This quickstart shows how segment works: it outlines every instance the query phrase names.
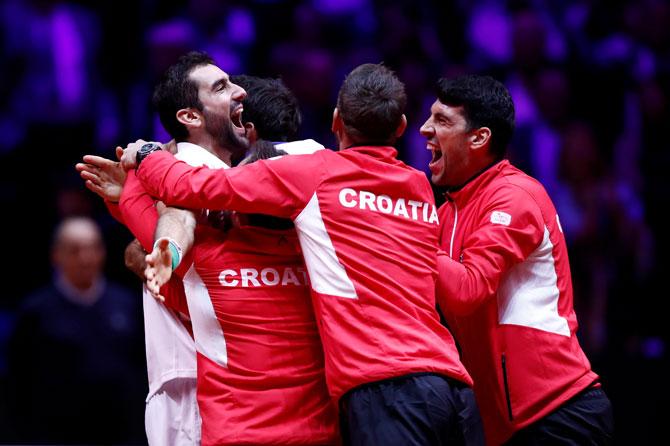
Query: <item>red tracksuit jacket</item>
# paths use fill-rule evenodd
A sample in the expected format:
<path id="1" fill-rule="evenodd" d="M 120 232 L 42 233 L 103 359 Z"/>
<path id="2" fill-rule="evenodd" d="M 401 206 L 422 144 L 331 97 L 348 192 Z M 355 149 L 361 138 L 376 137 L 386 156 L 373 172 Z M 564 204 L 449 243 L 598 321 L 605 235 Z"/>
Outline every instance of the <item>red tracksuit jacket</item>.
<path id="1" fill-rule="evenodd" d="M 157 152 L 147 157 L 138 168 L 137 175 L 150 193 L 170 205 L 195 208 L 228 209 L 251 213 L 262 213 L 289 218 L 294 221 L 311 283 L 312 300 L 324 350 L 326 377 L 330 393 L 336 399 L 349 390 L 359 385 L 418 372 L 432 372 L 446 375 L 468 384 L 472 382 L 460 361 L 452 336 L 439 322 L 435 306 L 436 251 L 439 226 L 431 189 L 425 175 L 396 159 L 397 152 L 391 147 L 356 147 L 337 152 L 323 150 L 310 155 L 300 155 L 260 161 L 244 167 L 221 171 L 191 167 L 174 159 L 169 153 Z"/>
<path id="2" fill-rule="evenodd" d="M 439 257 L 438 301 L 462 350 L 464 363 L 474 379 L 474 388 L 483 420 L 488 444 L 496 445 L 504 442 L 516 431 L 543 417 L 599 378 L 594 373 L 576 338 L 577 321 L 573 308 L 572 286 L 566 245 L 556 210 L 542 185 L 504 160 L 492 166 L 456 192 L 449 193 L 447 202 L 440 208 L 439 215 L 442 226 L 440 244 L 446 255 Z"/>
<path id="3" fill-rule="evenodd" d="M 234 228 L 225 234 L 218 230 L 200 226 L 196 232 L 196 240 L 189 256 L 193 261 L 183 279 L 196 342 L 198 379 L 197 396 L 202 422 L 202 445 L 314 445 L 333 444 L 336 440 L 336 411 L 326 388 L 322 348 L 310 300 L 309 283 L 295 232 L 291 230 L 279 231 L 255 227 Z M 172 305 L 180 306 L 173 296 L 166 296 Z"/>
<path id="4" fill-rule="evenodd" d="M 307 275 L 297 244 L 296 231 L 275 231 L 256 227 L 234 228 L 227 234 L 200 224 L 196 230 L 196 242 L 162 292 L 169 307 L 191 317 L 197 353 L 197 396 L 202 425 L 202 445 L 240 445 L 244 444 L 321 445 L 335 443 L 337 438 L 335 412 L 326 388 L 321 344 L 309 298 Z M 133 227 L 152 227 L 140 235 L 148 238 L 150 247 L 157 218 L 154 203 L 131 174 L 124 188 L 123 212 Z M 153 332 L 157 329 L 151 322 L 146 329 Z M 159 331 L 159 335 L 168 336 L 172 334 Z M 171 350 L 160 354 L 179 353 Z"/>

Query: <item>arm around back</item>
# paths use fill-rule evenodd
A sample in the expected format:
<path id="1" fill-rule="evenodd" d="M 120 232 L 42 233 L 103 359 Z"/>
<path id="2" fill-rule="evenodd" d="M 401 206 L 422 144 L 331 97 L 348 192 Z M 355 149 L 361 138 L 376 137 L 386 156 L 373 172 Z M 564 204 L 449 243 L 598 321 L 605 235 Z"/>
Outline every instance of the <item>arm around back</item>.
<path id="1" fill-rule="evenodd" d="M 502 278 L 513 266 L 524 261 L 537 247 L 542 240 L 544 232 L 544 224 L 540 210 L 531 195 L 514 185 L 507 184 L 489 194 L 479 206 L 473 205 L 467 206 L 468 213 L 460 214 L 456 230 L 456 239 L 464 241 L 452 260 L 446 253 L 438 253 L 437 301 L 444 312 L 460 316 L 469 315 L 487 300 L 495 296 Z"/>
<path id="2" fill-rule="evenodd" d="M 323 154 L 298 155 L 269 160 L 263 160 L 241 167 L 224 170 L 201 167 L 195 168 L 177 160 L 170 154 L 160 151 L 151 154 L 143 161 L 137 171 L 137 176 L 150 194 L 169 205 L 195 209 L 205 208 L 215 210 L 226 209 L 250 213 L 261 213 L 286 218 L 293 218 L 303 209 L 314 193 L 322 177 L 325 167 Z"/>

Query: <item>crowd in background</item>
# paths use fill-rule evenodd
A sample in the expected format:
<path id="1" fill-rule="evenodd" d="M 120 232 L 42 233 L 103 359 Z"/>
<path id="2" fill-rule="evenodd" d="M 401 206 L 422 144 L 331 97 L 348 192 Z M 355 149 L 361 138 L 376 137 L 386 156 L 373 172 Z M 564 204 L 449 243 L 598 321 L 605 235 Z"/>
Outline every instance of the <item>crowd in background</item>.
<path id="1" fill-rule="evenodd" d="M 39 351 L 16 342 L 30 294 L 53 278 L 52 233 L 59 221 L 72 216 L 91 216 L 102 230 L 108 254 L 104 274 L 137 295 L 136 307 L 124 309 L 130 317 L 141 318 L 140 283 L 123 268 L 123 250 L 132 237 L 107 214 L 99 200 L 84 188 L 73 166 L 86 152 L 114 157 L 114 147 L 139 139 L 165 140 L 167 136 L 150 107 L 151 91 L 159 75 L 182 54 L 192 49 L 205 50 L 228 72 L 281 77 L 299 98 L 304 120 L 300 135 L 335 147 L 330 127 L 335 95 L 345 74 L 362 62 L 385 62 L 407 86 L 409 129 L 399 143 L 400 158 L 424 171 L 431 157 L 418 130 L 428 115 L 437 77 L 469 73 L 491 74 L 509 87 L 516 105 L 516 133 L 508 154 L 511 161 L 542 182 L 556 205 L 569 247 L 581 341 L 614 404 L 618 440 L 649 444 L 659 434 L 670 404 L 668 332 L 664 311 L 667 236 L 662 228 L 669 189 L 670 146 L 664 132 L 670 122 L 670 2 L 662 0 L 510 0 L 506 1 L 254 0 L 91 1 L 3 0 L 0 4 L 0 191 L 5 279 L 0 307 L 0 442 L 16 438 L 15 400 L 25 391 L 13 380 L 41 364 L 42 373 L 63 374 L 67 358 L 35 358 Z M 112 404 L 89 409 L 123 427 L 124 438 L 101 437 L 100 442 L 141 442 L 143 394 L 147 375 L 136 349 L 143 341 L 141 325 L 114 342 L 123 343 L 129 372 L 117 377 L 132 384 L 113 391 L 130 408 L 125 413 Z M 53 407 L 64 407 L 58 381 L 38 396 Z M 27 424 L 39 424 L 39 412 L 27 410 Z M 71 392 L 90 390 L 74 381 L 65 384 Z M 107 339 L 96 349 L 105 357 Z M 89 342 L 94 334 L 82 332 Z M 127 413 L 140 413 L 132 421 Z"/>

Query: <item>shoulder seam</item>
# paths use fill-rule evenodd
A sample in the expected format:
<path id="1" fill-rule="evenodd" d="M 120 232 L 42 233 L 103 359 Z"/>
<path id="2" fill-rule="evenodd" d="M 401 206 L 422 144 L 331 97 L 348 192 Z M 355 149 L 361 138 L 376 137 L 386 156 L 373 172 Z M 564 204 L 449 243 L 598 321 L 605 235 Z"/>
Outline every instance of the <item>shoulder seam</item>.
<path id="1" fill-rule="evenodd" d="M 537 207 L 540 213 L 543 217 L 547 217 L 542 213 L 542 208 L 533 194 L 525 188 L 518 184 L 510 181 L 506 178 L 502 178 L 505 182 L 505 184 L 500 186 L 501 187 L 508 185 L 513 187 L 522 191 L 531 198 Z"/>

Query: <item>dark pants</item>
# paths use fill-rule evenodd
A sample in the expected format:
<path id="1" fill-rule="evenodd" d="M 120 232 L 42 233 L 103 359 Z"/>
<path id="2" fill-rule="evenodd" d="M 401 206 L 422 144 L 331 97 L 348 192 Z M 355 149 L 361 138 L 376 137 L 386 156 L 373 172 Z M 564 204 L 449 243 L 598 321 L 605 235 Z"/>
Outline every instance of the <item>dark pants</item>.
<path id="1" fill-rule="evenodd" d="M 401 377 L 369 384 L 351 391 L 341 399 L 341 427 L 344 444 L 354 446 L 371 446 L 482 445 L 484 441 L 481 420 L 472 390 L 465 385 L 441 376 L 432 374 L 421 374 Z"/>
<path id="2" fill-rule="evenodd" d="M 582 392 L 561 406 L 555 411 L 529 426 L 517 432 L 506 445 L 511 446 L 558 445 L 608 445 L 613 443 L 613 416 L 611 403 L 602 389 L 598 388 L 590 388 Z"/>

